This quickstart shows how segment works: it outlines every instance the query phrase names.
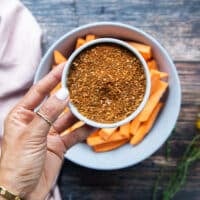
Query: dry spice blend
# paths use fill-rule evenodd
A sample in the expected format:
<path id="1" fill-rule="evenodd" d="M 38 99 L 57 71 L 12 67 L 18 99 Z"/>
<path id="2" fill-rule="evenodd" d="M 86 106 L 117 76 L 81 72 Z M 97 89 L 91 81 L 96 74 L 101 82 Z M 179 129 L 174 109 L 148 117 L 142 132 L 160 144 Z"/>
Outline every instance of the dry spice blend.
<path id="1" fill-rule="evenodd" d="M 69 89 L 71 101 L 81 114 L 94 121 L 104 123 L 113 123 L 122 120 L 127 117 L 133 112 L 135 111 L 143 99 L 146 86 L 146 81 L 143 67 L 141 63 L 133 53 L 121 46 L 108 43 L 104 43 L 93 46 L 83 51 L 75 58 L 69 71 L 67 85 Z"/>

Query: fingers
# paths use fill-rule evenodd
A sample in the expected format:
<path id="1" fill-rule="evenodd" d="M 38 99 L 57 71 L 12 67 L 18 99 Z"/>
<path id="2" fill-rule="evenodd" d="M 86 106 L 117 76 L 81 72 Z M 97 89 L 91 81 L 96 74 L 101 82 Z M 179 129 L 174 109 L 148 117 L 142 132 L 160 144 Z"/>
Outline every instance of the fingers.
<path id="1" fill-rule="evenodd" d="M 38 112 L 42 115 L 36 115 L 30 125 L 33 129 L 33 132 L 38 133 L 40 133 L 40 135 L 47 135 L 48 131 L 49 131 L 50 127 L 46 119 L 51 122 L 53 123 L 63 111 L 67 105 L 69 100 L 69 99 L 67 96 L 67 91 L 64 89 L 60 89 L 56 94 L 50 97 L 45 101 Z"/>
<path id="2" fill-rule="evenodd" d="M 58 135 L 59 134 L 53 135 L 48 135 L 47 140 L 47 145 L 48 151 L 49 151 L 55 154 L 61 158 L 61 161 L 63 157 L 63 153 L 65 153 L 69 148 L 78 143 L 81 142 L 86 139 L 88 135 L 96 130 L 97 129 L 88 125 L 85 125 L 78 129 L 77 129 L 69 134 L 64 136 Z"/>
<path id="3" fill-rule="evenodd" d="M 67 113 L 65 113 L 54 122 L 52 131 L 54 131 L 55 130 L 58 134 L 62 132 L 66 129 L 70 127 L 79 120 L 73 115 L 72 114 L 69 110 Z"/>
<path id="4" fill-rule="evenodd" d="M 66 136 L 61 136 L 61 138 L 66 148 L 66 150 L 69 149 L 69 148 L 77 143 L 81 142 L 87 138 L 89 134 L 90 134 L 96 130 L 97 129 L 88 125 L 85 125 L 81 127 L 82 128 L 77 129 L 69 134 L 65 135 Z"/>
<path id="5" fill-rule="evenodd" d="M 60 82 L 62 73 L 65 63 L 64 63 L 62 64 L 61 64 L 55 68 L 48 74 L 42 79 L 37 83 L 31 87 L 31 88 L 21 101 L 19 102 L 17 106 L 21 106 L 27 109 L 33 110 L 35 108 L 40 104 L 45 97 L 47 95 L 48 95 L 51 90 Z"/>

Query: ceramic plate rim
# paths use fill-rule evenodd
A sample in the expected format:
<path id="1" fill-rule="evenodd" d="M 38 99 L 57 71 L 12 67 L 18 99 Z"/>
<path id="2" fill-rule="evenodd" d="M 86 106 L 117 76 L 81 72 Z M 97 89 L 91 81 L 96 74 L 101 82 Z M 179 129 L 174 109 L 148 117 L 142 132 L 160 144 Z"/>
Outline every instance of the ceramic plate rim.
<path id="1" fill-rule="evenodd" d="M 84 25 L 74 29 L 69 32 L 65 34 L 52 45 L 51 46 L 45 54 L 40 63 L 40 64 L 37 69 L 34 79 L 34 83 L 38 81 L 39 80 L 39 76 L 42 70 L 42 66 L 43 66 L 50 53 L 54 50 L 57 45 L 61 43 L 64 39 L 75 33 L 91 27 L 102 26 L 114 26 L 128 29 L 132 31 L 136 32 L 146 38 L 147 38 L 153 43 L 160 49 L 162 53 L 168 61 L 170 66 L 174 73 L 175 79 L 177 83 L 176 87 L 177 93 L 176 101 L 177 103 L 176 112 L 173 117 L 174 119 L 173 123 L 167 128 L 169 129 L 167 134 L 163 135 L 163 140 L 158 143 L 156 143 L 153 147 L 150 152 L 146 153 L 134 162 L 132 160 L 127 163 L 122 163 L 119 165 L 113 165 L 108 167 L 93 165 L 95 164 L 81 162 L 77 161 L 74 157 L 71 157 L 69 153 L 65 153 L 65 158 L 81 166 L 83 166 L 87 168 L 99 170 L 115 170 L 124 168 L 132 166 L 137 164 L 141 162 L 150 156 L 154 153 L 160 148 L 170 135 L 174 127 L 179 115 L 181 104 L 181 92 L 180 81 L 174 64 L 167 52 L 158 41 L 148 34 L 141 30 L 132 26 L 117 22 L 95 22 L 97 23 L 92 23 Z"/>

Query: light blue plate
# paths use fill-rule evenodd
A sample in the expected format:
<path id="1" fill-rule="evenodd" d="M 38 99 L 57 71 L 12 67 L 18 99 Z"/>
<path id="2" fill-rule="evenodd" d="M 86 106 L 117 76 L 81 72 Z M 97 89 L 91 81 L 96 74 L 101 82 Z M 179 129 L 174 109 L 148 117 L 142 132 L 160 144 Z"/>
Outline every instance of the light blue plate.
<path id="1" fill-rule="evenodd" d="M 78 37 L 82 37 L 89 33 L 95 34 L 100 37 L 110 37 L 128 40 L 133 40 L 150 45 L 153 50 L 153 55 L 157 62 L 161 70 L 169 74 L 169 88 L 167 96 L 165 100 L 165 104 L 151 131 L 140 144 L 134 147 L 128 144 L 118 149 L 109 152 L 101 153 L 94 153 L 89 146 L 84 143 L 78 144 L 71 148 L 65 155 L 65 157 L 75 163 L 89 168 L 101 170 L 110 170 L 124 168 L 138 163 L 147 158 L 160 148 L 170 135 L 174 127 L 177 120 L 180 109 L 181 101 L 181 92 L 180 83 L 175 65 L 164 48 L 151 36 L 144 32 L 138 29 L 121 23 L 105 22 L 100 22 L 79 27 L 66 34 L 54 43 L 47 52 L 43 58 L 37 70 L 34 81 L 35 83 L 42 78 L 46 74 L 47 74 L 51 67 L 53 59 L 53 50 L 57 49 L 69 56 L 72 52 L 74 48 L 75 42 Z"/>

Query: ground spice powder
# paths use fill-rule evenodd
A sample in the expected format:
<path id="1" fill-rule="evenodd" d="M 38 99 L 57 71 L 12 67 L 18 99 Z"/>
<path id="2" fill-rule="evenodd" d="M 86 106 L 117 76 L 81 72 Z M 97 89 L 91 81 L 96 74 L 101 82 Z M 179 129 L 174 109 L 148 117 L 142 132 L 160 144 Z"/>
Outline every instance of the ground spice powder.
<path id="1" fill-rule="evenodd" d="M 67 84 L 69 89 L 71 101 L 81 114 L 88 118 L 97 122 L 106 123 L 113 123 L 122 120 L 131 114 L 138 107 L 142 100 L 145 92 L 146 82 L 144 71 L 140 62 L 136 56 L 134 56 L 132 52 L 120 46 L 108 43 L 105 43 L 90 47 L 78 55 L 73 62 L 68 75 L 68 80 Z"/>

